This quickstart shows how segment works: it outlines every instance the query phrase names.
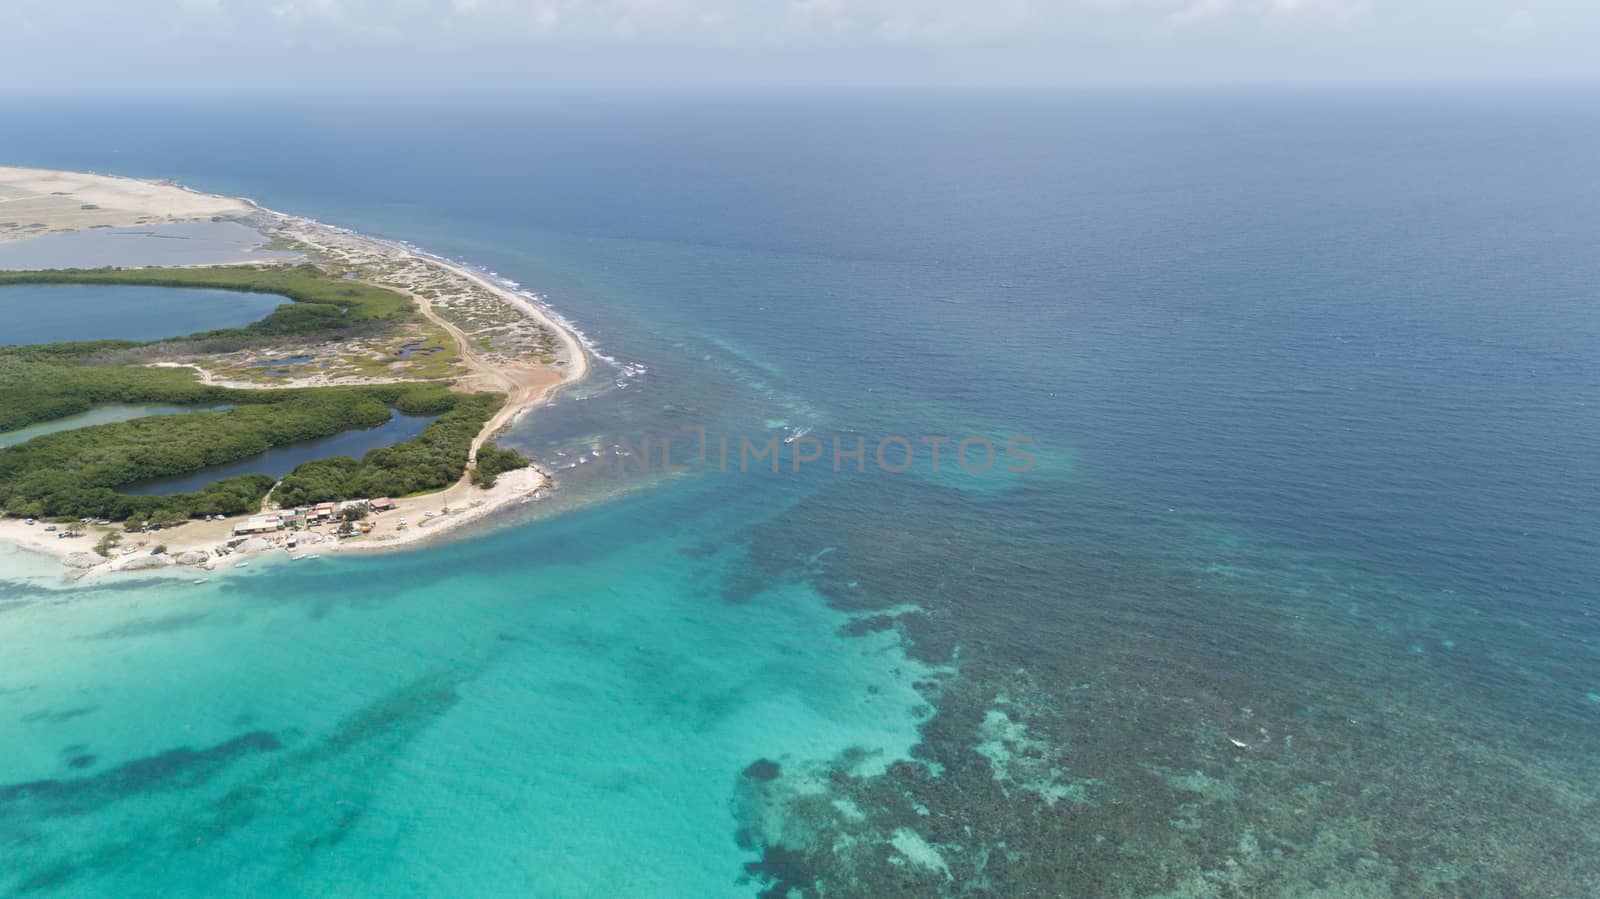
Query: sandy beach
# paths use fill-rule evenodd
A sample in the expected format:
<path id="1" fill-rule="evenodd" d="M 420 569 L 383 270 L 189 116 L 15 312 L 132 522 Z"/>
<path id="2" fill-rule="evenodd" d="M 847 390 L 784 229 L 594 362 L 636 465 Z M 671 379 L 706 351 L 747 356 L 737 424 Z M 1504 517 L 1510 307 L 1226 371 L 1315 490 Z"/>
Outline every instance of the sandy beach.
<path id="1" fill-rule="evenodd" d="M 579 339 L 535 302 L 468 268 L 421 251 L 260 207 L 251 201 L 208 195 L 171 183 L 80 173 L 0 167 L 0 210 L 14 210 L 34 228 L 23 233 L 16 228 L 0 228 L 0 241 L 99 227 L 223 218 L 248 224 L 268 239 L 291 244 L 304 251 L 292 261 L 311 259 L 360 269 L 368 282 L 410 295 L 423 316 L 456 343 L 461 371 L 452 389 L 503 392 L 508 400 L 472 441 L 472 454 L 563 387 L 581 380 L 589 371 L 589 358 Z M 442 537 L 508 506 L 523 502 L 551 484 L 551 475 L 534 467 L 503 473 L 491 489 L 471 484 L 471 462 L 459 482 L 441 492 L 396 499 L 396 509 L 369 517 L 371 533 L 342 540 L 333 536 L 334 525 L 266 536 L 267 547 L 220 557 L 217 550 L 233 540 L 233 528 L 246 517 L 191 522 L 158 531 L 123 534 L 123 542 L 104 559 L 92 551 L 105 533 L 123 533 L 122 525 L 73 524 L 82 537 L 61 538 L 42 521 L 31 525 L 18 518 L 0 518 L 0 539 L 63 560 L 76 578 L 132 569 L 147 572 L 176 569 L 180 555 L 202 576 L 234 570 L 241 561 L 330 553 L 392 551 Z M 198 363 L 169 361 L 155 364 L 192 368 L 204 382 L 243 389 L 278 389 L 339 383 L 379 383 L 407 378 L 372 376 L 288 376 L 270 383 L 235 382 Z M 483 350 L 485 332 L 469 333 L 466 328 L 483 316 L 497 321 L 492 351 Z M 291 554 L 286 545 L 291 532 L 299 537 Z"/>
<path id="2" fill-rule="evenodd" d="M 219 216 L 233 216 L 247 212 L 253 207 L 248 201 L 205 194 L 165 182 L 95 174 L 0 166 L 0 241 L 19 240 L 46 234 L 107 227 L 129 227 L 162 223 L 204 220 Z"/>
<path id="3" fill-rule="evenodd" d="M 125 571 L 155 572 L 193 570 L 196 578 L 236 570 L 239 562 L 285 561 L 314 555 L 396 551 L 440 539 L 499 510 L 520 503 L 551 484 L 549 476 L 535 467 L 503 473 L 493 488 L 479 489 L 464 480 L 443 491 L 395 500 L 395 509 L 367 517 L 374 529 L 368 534 L 342 539 L 335 536 L 336 523 L 296 531 L 281 531 L 263 538 L 269 546 L 257 549 L 239 549 L 224 557 L 217 550 L 233 540 L 233 526 L 243 519 L 193 520 L 177 527 L 142 533 L 125 533 L 121 525 L 74 524 L 82 537 L 58 538 L 59 531 L 47 532 L 42 521 L 29 526 L 23 519 L 0 518 L 0 540 L 64 561 L 94 552 L 94 547 L 105 534 L 122 534 L 122 542 L 92 565 L 68 564 L 67 571 L 78 578 Z M 152 550 L 166 548 L 158 567 L 147 567 Z M 205 558 L 186 565 L 175 561 L 182 555 L 204 553 Z M 297 538 L 294 546 L 287 543 L 291 534 Z"/>

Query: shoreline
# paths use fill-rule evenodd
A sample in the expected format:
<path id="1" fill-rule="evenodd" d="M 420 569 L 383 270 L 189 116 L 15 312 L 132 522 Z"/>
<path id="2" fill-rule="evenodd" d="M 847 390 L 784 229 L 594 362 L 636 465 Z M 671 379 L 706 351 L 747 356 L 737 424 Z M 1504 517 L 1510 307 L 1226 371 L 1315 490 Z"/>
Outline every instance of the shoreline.
<path id="1" fill-rule="evenodd" d="M 254 565 L 310 559 L 322 555 L 367 555 L 418 549 L 460 535 L 462 528 L 527 501 L 553 483 L 548 474 L 535 466 L 501 474 L 494 488 L 485 490 L 461 481 L 442 491 L 395 500 L 395 509 L 368 518 L 375 526 L 371 534 L 341 540 L 333 535 L 333 525 L 270 534 L 269 545 L 220 557 L 213 550 L 233 538 L 232 528 L 241 518 L 206 521 L 195 520 L 157 532 L 127 534 L 110 556 L 89 567 L 75 567 L 65 561 L 74 554 L 89 553 L 102 534 L 123 532 L 119 526 L 86 526 L 85 537 L 65 541 L 44 530 L 43 523 L 29 526 L 21 518 L 0 518 L 0 540 L 19 550 L 62 564 L 65 577 L 76 580 L 128 572 L 144 575 L 188 575 L 209 578 L 234 572 L 241 561 Z M 141 561 L 157 546 L 165 546 L 172 562 L 152 566 Z M 176 561 L 177 557 L 190 552 L 207 552 L 206 560 L 188 565 Z M 289 533 L 299 538 L 295 547 L 285 545 Z M 123 548 L 134 548 L 134 552 L 123 556 Z"/>
<path id="2" fill-rule="evenodd" d="M 395 254 L 438 267 L 459 276 L 496 295 L 511 306 L 550 330 L 562 340 L 573 360 L 578 363 L 576 376 L 564 380 L 563 386 L 580 381 L 590 372 L 589 348 L 559 317 L 528 296 L 497 283 L 491 273 L 395 239 L 382 238 L 265 207 L 250 198 L 232 198 L 245 205 L 251 212 L 307 229 L 327 231 L 386 250 Z M 204 197 L 210 196 L 174 182 L 159 182 L 177 189 Z M 382 285 L 394 289 L 405 289 L 392 285 Z"/>
<path id="3" fill-rule="evenodd" d="M 535 465 L 500 474 L 494 487 L 483 489 L 470 483 L 478 450 L 566 387 L 582 381 L 592 371 L 588 347 L 555 313 L 474 268 L 398 241 L 376 237 L 265 207 L 247 198 L 217 197 L 171 181 L 0 166 L 0 174 L 23 174 L 52 186 L 65 180 L 114 194 L 117 186 L 130 187 L 130 199 L 141 205 L 122 214 L 141 213 L 173 222 L 213 219 L 219 206 L 230 209 L 220 216 L 249 226 L 268 240 L 286 237 L 310 249 L 281 263 L 304 261 L 308 255 L 354 264 L 354 257 L 415 273 L 418 267 L 458 279 L 483 292 L 553 336 L 560 346 L 554 360 L 507 359 L 502 353 L 481 353 L 470 336 L 435 310 L 433 302 L 400 277 L 370 279 L 370 283 L 408 295 L 423 317 L 451 335 L 468 373 L 454 380 L 459 386 L 505 393 L 506 402 L 472 439 L 470 464 L 456 483 L 442 490 L 395 500 L 396 509 L 368 517 L 373 532 L 342 540 L 332 536 L 333 526 L 270 534 L 272 546 L 221 558 L 215 551 L 235 538 L 232 527 L 249 516 L 190 521 L 162 531 L 126 534 L 111 556 L 90 564 L 86 556 L 104 533 L 123 533 L 122 526 L 70 525 L 85 535 L 67 540 L 12 516 L 0 516 L 0 539 L 20 549 L 55 558 L 74 580 L 122 571 L 156 574 L 183 572 L 208 577 L 234 570 L 237 563 L 308 557 L 323 553 L 368 553 L 398 551 L 438 541 L 511 506 L 526 502 L 553 484 L 553 474 Z M 164 560 L 205 552 L 205 561 L 187 565 L 151 560 L 150 549 L 165 546 Z M 223 384 L 201 365 L 172 362 L 152 364 L 193 368 L 202 381 Z M 188 200 L 157 208 L 144 206 L 165 193 L 178 193 Z M 288 380 L 272 385 L 233 385 L 246 390 L 305 386 Z M 290 533 L 299 537 L 293 554 L 279 551 Z M 87 229 L 70 218 L 58 234 Z"/>

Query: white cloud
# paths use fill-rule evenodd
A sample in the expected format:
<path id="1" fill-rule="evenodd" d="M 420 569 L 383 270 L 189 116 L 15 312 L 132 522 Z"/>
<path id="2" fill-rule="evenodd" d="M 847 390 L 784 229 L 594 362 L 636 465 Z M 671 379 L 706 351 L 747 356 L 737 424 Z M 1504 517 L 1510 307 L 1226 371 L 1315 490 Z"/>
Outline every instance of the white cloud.
<path id="1" fill-rule="evenodd" d="M 520 77 L 540 60 L 551 60 L 541 84 L 586 66 L 603 82 L 670 83 L 682 70 L 731 83 L 759 83 L 762 73 L 782 71 L 785 84 L 810 78 L 951 81 L 1017 78 L 1032 84 L 1092 81 L 1251 80 L 1308 77 L 1316 65 L 1326 77 L 1391 77 L 1423 72 L 1485 78 L 1485 60 L 1507 73 L 1600 75 L 1600 63 L 1585 37 L 1600 33 L 1598 0 L 157 0 L 0 0 L 11 31 L 33 34 L 7 48 L 19 65 L 54 70 L 50 47 L 80 47 L 83 76 L 120 84 L 118 72 L 149 70 L 151 58 L 234 60 L 279 52 L 311 81 L 313 62 L 377 83 L 489 80 Z M 396 43 L 416 51 L 397 58 Z"/>
<path id="2" fill-rule="evenodd" d="M 1372 8 L 1372 0 L 1271 0 L 1269 8 L 1272 13 L 1289 16 L 1318 16 L 1338 20 L 1348 19 L 1368 13 Z"/>
<path id="3" fill-rule="evenodd" d="M 826 19 L 840 19 L 844 11 L 844 5 L 843 0 L 795 0 L 791 5 L 793 10 L 803 17 L 812 17 Z"/>
<path id="4" fill-rule="evenodd" d="M 1298 28 L 1340 27 L 1364 18 L 1437 23 L 1444 33 L 1465 20 L 1481 31 L 1525 27 L 1529 19 L 1544 20 L 1537 7 L 1581 7 L 1587 0 L 1381 0 L 1335 0 L 169 0 L 182 14 L 230 19 L 248 30 L 267 22 L 286 27 L 343 28 L 351 35 L 382 33 L 406 38 L 422 46 L 443 42 L 461 46 L 479 40 L 498 47 L 517 40 L 601 42 L 658 42 L 666 45 L 823 46 L 1022 46 L 1039 47 L 1061 42 L 1106 44 L 1119 40 L 1134 48 L 1145 38 L 1184 30 L 1201 35 L 1250 34 L 1271 21 L 1296 22 Z M 116 10 L 136 32 L 142 18 L 113 0 L 55 0 L 61 18 L 102 19 L 88 9 Z M 143 16 L 146 26 L 159 28 L 158 16 Z M 35 0 L 20 0 L 25 9 Z"/>
<path id="5" fill-rule="evenodd" d="M 1181 27 L 1226 15 L 1234 10 L 1233 0 L 1194 0 L 1189 5 L 1174 12 L 1168 18 L 1169 23 Z"/>
<path id="6" fill-rule="evenodd" d="M 562 18 L 562 8 L 560 0 L 533 0 L 528 5 L 527 23 L 533 31 L 543 33 L 552 31 L 560 25 Z"/>
<path id="7" fill-rule="evenodd" d="M 1369 12 L 1371 5 L 1370 0 L 1176 0 L 1181 4 L 1167 16 L 1167 23 L 1176 27 L 1199 25 L 1220 21 L 1241 25 L 1273 20 L 1295 20 L 1310 24 L 1317 20 L 1336 22 L 1346 21 Z"/>
<path id="8" fill-rule="evenodd" d="M 338 0 L 277 0 L 269 9 L 274 17 L 294 23 L 312 20 L 336 20 L 343 17 L 343 10 Z"/>

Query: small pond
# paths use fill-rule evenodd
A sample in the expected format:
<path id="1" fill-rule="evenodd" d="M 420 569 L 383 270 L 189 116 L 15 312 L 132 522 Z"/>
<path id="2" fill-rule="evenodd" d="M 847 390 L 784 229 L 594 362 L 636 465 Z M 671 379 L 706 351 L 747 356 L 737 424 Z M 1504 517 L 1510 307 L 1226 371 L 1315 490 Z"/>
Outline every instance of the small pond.
<path id="1" fill-rule="evenodd" d="M 395 359 L 406 360 L 416 356 L 421 356 L 425 357 L 432 356 L 443 351 L 443 347 L 426 347 L 421 343 L 407 343 L 394 353 Z"/>

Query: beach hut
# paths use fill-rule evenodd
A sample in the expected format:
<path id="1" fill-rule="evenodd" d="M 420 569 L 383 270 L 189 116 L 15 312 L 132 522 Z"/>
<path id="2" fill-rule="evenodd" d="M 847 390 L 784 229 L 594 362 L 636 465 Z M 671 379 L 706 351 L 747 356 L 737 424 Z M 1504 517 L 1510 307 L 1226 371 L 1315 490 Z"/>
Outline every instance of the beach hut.
<path id="1" fill-rule="evenodd" d="M 268 533 L 278 530 L 283 526 L 279 517 L 275 515 L 256 516 L 235 525 L 233 531 L 234 535 L 241 536 Z"/>
<path id="2" fill-rule="evenodd" d="M 379 512 L 388 511 L 396 508 L 394 501 L 387 497 L 382 497 L 369 500 L 369 508 L 374 512 Z"/>

